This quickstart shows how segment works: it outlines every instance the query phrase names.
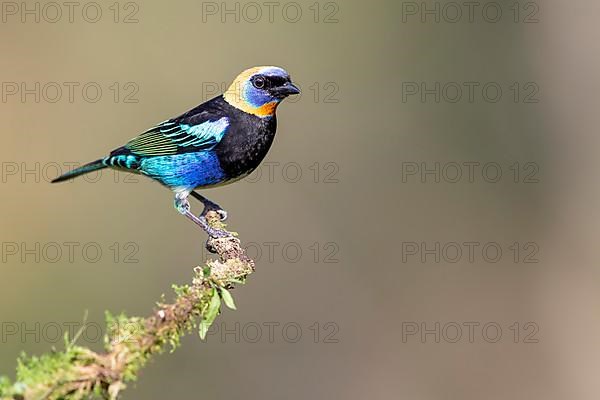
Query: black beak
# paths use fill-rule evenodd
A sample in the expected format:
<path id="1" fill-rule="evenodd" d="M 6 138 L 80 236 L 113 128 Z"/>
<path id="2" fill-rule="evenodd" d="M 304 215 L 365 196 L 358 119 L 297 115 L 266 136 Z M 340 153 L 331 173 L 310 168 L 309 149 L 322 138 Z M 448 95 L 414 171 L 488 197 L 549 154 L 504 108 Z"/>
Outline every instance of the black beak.
<path id="1" fill-rule="evenodd" d="M 286 97 L 292 95 L 300 94 L 301 92 L 299 88 L 291 82 L 288 82 L 283 85 L 272 89 L 271 91 L 274 95 L 282 97 Z"/>

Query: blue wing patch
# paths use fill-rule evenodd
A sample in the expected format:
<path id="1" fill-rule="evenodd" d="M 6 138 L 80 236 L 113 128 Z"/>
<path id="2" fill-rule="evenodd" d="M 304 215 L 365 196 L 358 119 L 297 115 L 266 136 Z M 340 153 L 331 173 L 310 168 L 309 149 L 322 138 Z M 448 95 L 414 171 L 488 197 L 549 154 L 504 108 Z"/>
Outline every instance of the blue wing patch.
<path id="1" fill-rule="evenodd" d="M 192 151 L 209 150 L 218 144 L 226 133 L 229 126 L 229 121 L 226 116 L 214 121 L 207 121 L 197 125 L 183 124 L 169 120 L 162 123 L 128 142 L 125 147 L 134 154 L 142 156 L 161 156 L 178 154 Z"/>

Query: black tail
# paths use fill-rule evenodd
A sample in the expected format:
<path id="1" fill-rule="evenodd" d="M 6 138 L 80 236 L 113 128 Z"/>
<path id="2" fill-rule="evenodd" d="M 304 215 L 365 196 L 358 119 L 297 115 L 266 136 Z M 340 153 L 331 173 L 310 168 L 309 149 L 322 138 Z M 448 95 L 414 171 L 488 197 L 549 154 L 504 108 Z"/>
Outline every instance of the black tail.
<path id="1" fill-rule="evenodd" d="M 104 159 L 100 159 L 93 162 L 87 164 L 81 167 L 75 169 L 62 175 L 56 179 L 52 180 L 52 183 L 56 183 L 65 181 L 87 173 L 97 170 L 102 169 L 108 167 L 104 163 Z"/>

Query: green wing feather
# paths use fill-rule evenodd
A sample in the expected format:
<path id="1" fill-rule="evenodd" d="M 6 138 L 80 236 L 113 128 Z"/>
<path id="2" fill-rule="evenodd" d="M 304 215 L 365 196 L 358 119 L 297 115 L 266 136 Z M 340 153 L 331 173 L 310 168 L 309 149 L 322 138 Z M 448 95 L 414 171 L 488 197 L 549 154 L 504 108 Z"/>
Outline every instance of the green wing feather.
<path id="1" fill-rule="evenodd" d="M 219 143 L 225 134 L 229 125 L 229 121 L 227 117 L 223 117 L 213 121 L 208 120 L 195 124 L 188 124 L 187 121 L 178 121 L 168 120 L 145 132 L 128 142 L 125 147 L 134 154 L 142 156 L 163 156 L 179 154 L 187 152 L 206 150 L 210 150 Z"/>

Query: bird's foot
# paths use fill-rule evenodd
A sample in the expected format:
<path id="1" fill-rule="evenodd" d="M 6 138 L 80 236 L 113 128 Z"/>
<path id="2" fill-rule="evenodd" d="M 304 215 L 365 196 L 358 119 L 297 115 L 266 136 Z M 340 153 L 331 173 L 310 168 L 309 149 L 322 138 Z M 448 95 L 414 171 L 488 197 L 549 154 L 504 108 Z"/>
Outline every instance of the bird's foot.
<path id="1" fill-rule="evenodd" d="M 174 207 L 175 205 L 176 210 L 183 215 L 187 215 L 190 211 L 191 205 L 190 207 L 189 201 L 186 200 L 188 199 L 176 197 Z"/>
<path id="2" fill-rule="evenodd" d="M 228 215 L 227 211 L 223 210 L 219 205 L 209 200 L 207 200 L 203 202 L 204 206 L 204 208 L 200 216 L 201 217 L 206 217 L 206 216 L 209 212 L 213 211 L 217 213 L 221 221 L 225 221 L 228 217 Z"/>
<path id="3" fill-rule="evenodd" d="M 228 213 L 222 207 L 203 196 L 196 192 L 192 192 L 191 195 L 198 200 L 204 205 L 204 209 L 200 215 L 200 217 L 205 217 L 210 211 L 214 211 L 218 214 L 221 221 L 225 221 L 228 217 Z"/>
<path id="4" fill-rule="evenodd" d="M 215 239 L 222 238 L 230 236 L 230 233 L 222 229 L 215 228 L 209 224 L 204 213 L 201 216 L 197 217 L 190 211 L 190 205 L 187 199 L 182 197 L 176 196 L 175 201 L 175 207 L 177 211 L 191 220 L 197 225 L 201 227 L 211 238 Z M 217 210 L 217 216 L 218 214 L 220 219 L 221 217 Z"/>
<path id="5" fill-rule="evenodd" d="M 231 236 L 232 235 L 228 232 L 222 229 L 215 228 L 209 225 L 207 221 L 205 216 L 201 216 L 197 219 L 202 222 L 203 228 L 211 238 L 216 239 L 223 238 Z"/>
<path id="6" fill-rule="evenodd" d="M 217 213 L 221 222 L 225 221 L 226 219 L 227 221 L 228 215 L 227 211 L 223 210 L 219 206 L 215 204 L 216 208 L 212 208 L 206 207 L 205 208 L 201 214 L 200 217 L 204 217 L 209 213 L 207 212 L 213 211 Z"/>
<path id="7" fill-rule="evenodd" d="M 222 209 L 216 210 L 216 211 L 219 215 L 222 222 L 223 221 L 227 220 L 228 216 L 228 212 Z"/>

